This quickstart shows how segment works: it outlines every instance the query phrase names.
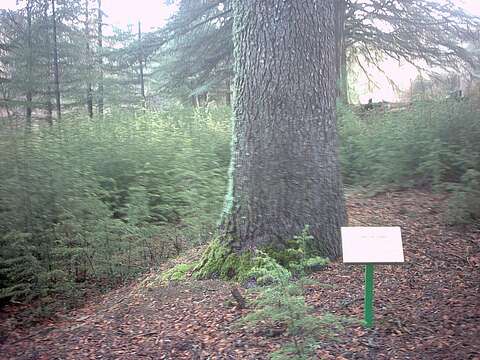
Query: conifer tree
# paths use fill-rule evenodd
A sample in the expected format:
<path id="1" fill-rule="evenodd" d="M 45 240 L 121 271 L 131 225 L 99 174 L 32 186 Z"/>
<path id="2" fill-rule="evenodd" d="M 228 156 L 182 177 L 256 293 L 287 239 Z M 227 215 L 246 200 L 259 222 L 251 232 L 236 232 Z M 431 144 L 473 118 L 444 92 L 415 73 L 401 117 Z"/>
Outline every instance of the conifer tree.
<path id="1" fill-rule="evenodd" d="M 347 221 L 337 151 L 337 139 L 335 109 L 335 0 L 268 0 L 260 2 L 253 0 L 237 0 L 233 3 L 234 21 L 235 74 L 233 111 L 234 117 L 230 182 L 220 233 L 220 247 L 227 250 L 218 252 L 214 249 L 206 252 L 204 259 L 197 270 L 204 274 L 220 273 L 225 261 L 231 253 L 241 254 L 264 248 L 286 249 L 289 242 L 308 225 L 313 239 L 312 247 L 318 255 L 334 258 L 340 255 L 340 228 Z M 233 275 L 239 270 L 232 266 Z"/>

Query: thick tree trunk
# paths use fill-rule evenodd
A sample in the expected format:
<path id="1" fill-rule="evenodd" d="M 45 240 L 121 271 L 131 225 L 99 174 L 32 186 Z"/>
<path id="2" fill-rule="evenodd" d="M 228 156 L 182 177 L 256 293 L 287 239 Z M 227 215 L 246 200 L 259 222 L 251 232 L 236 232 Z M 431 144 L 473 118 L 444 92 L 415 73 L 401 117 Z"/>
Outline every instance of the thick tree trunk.
<path id="1" fill-rule="evenodd" d="M 60 92 L 59 69 L 58 55 L 57 32 L 57 25 L 55 5 L 55 0 L 52 0 L 52 13 L 53 35 L 53 39 L 54 61 L 54 74 L 55 90 L 56 106 L 57 116 L 57 120 L 61 120 L 61 97 Z"/>
<path id="2" fill-rule="evenodd" d="M 234 85 L 234 134 L 231 165 L 231 183 L 221 226 L 224 242 L 238 252 L 265 246 L 282 246 L 309 225 L 310 234 L 314 236 L 314 247 L 320 254 L 334 258 L 340 255 L 340 228 L 347 221 L 338 158 L 335 108 L 336 102 L 336 77 L 335 0 L 235 0 L 234 5 L 235 80 Z"/>

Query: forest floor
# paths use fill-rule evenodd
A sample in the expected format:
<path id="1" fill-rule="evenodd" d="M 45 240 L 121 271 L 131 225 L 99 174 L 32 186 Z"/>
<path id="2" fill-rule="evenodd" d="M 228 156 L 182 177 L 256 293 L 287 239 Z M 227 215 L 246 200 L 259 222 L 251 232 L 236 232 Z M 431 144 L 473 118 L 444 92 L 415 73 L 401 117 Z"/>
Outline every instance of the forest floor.
<path id="1" fill-rule="evenodd" d="M 367 330 L 357 324 L 349 325 L 333 337 L 322 339 L 316 356 L 321 359 L 480 359 L 480 230 L 469 227 L 450 227 L 445 225 L 446 197 L 418 191 L 384 193 L 368 198 L 357 195 L 349 196 L 348 203 L 350 226 L 401 226 L 402 230 L 406 263 L 402 265 L 378 265 L 375 270 L 375 329 Z M 270 353 L 288 341 L 287 333 L 275 332 L 273 336 L 260 327 L 251 331 L 234 325 L 236 320 L 248 313 L 249 309 L 237 309 L 230 294 L 231 284 L 220 281 L 188 281 L 163 285 L 157 283 L 158 273 L 151 273 L 135 283 L 111 292 L 99 299 L 90 301 L 83 307 L 55 319 L 45 321 L 29 328 L 11 328 L 6 336 L 0 340 L 0 358 L 5 359 L 266 359 Z M 310 276 L 317 282 L 306 289 L 306 299 L 319 316 L 326 312 L 358 319 L 362 319 L 363 305 L 363 267 L 337 262 Z M 189 261 L 200 256 L 200 248 L 191 250 L 182 257 L 169 263 Z M 3 319 L 3 329 L 11 325 L 11 319 Z"/>

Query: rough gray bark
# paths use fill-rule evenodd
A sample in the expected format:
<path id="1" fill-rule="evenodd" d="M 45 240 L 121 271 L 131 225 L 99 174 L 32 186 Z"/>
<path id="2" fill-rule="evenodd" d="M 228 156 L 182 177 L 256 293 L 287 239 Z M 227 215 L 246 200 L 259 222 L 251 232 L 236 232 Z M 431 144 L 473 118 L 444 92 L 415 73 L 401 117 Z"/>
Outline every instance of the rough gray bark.
<path id="1" fill-rule="evenodd" d="M 348 80 L 347 65 L 345 41 L 345 28 L 347 4 L 345 0 L 337 0 L 336 5 L 335 14 L 336 24 L 335 22 L 336 50 L 336 59 L 337 85 L 337 97 L 344 103 L 349 103 L 348 94 Z"/>
<path id="2" fill-rule="evenodd" d="M 234 7 L 235 80 L 234 85 L 234 133 L 231 170 L 231 183 L 221 228 L 225 239 L 233 249 L 240 251 L 265 246 L 280 246 L 300 233 L 307 224 L 315 240 L 314 248 L 321 254 L 331 257 L 340 255 L 340 228 L 346 221 L 343 191 L 338 161 L 335 107 L 336 101 L 336 82 L 335 0 L 235 0 Z"/>

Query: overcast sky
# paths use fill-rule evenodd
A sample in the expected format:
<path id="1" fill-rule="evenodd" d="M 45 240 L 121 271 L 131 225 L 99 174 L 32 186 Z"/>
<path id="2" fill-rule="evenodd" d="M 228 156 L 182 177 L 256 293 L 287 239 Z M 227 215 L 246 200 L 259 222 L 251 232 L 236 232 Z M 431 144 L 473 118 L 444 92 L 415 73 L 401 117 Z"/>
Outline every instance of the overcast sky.
<path id="1" fill-rule="evenodd" d="M 108 17 L 105 22 L 125 29 L 128 24 L 135 24 L 140 20 L 145 31 L 154 27 L 159 27 L 165 24 L 166 20 L 172 15 L 175 10 L 176 6 L 166 6 L 163 0 L 103 0 L 102 3 L 104 10 Z M 471 13 L 480 16 L 480 0 L 453 0 L 456 4 L 463 7 Z M 0 8 L 15 8 L 16 0 L 0 0 Z"/>
<path id="2" fill-rule="evenodd" d="M 176 7 L 172 5 L 168 6 L 161 0 L 103 0 L 102 3 L 105 13 L 109 16 L 106 20 L 107 23 L 120 27 L 124 27 L 129 24 L 135 24 L 140 20 L 145 31 L 149 30 L 151 28 L 163 26 L 168 18 L 174 13 Z"/>
<path id="3" fill-rule="evenodd" d="M 104 21 L 108 24 L 125 29 L 130 24 L 136 25 L 139 20 L 142 22 L 143 31 L 147 31 L 152 28 L 163 26 L 176 9 L 174 5 L 166 6 L 164 0 L 102 0 L 103 9 L 108 16 Z M 394 101 L 398 96 L 385 79 L 379 76 L 377 80 L 379 87 L 376 89 L 367 90 L 366 80 L 361 77 L 356 80 L 362 90 L 360 100 L 363 103 L 372 98 L 376 101 L 385 100 Z M 390 74 L 400 88 L 405 89 L 410 85 L 411 80 L 417 76 L 417 71 L 412 66 L 406 65 L 400 65 L 393 61 L 387 61 L 382 65 Z M 480 16 L 480 0 L 452 0 L 455 4 L 462 7 L 467 11 L 475 15 Z M 0 9 L 5 8 L 15 9 L 16 5 L 16 0 L 0 0 Z M 108 28 L 105 33 L 109 33 Z"/>
<path id="4" fill-rule="evenodd" d="M 480 0 L 465 0 L 461 1 L 457 0 L 458 1 L 454 1 L 454 2 L 468 10 L 469 12 L 478 16 L 480 16 Z"/>
<path id="5" fill-rule="evenodd" d="M 168 18 L 174 13 L 176 7 L 172 5 L 167 6 L 163 0 L 102 0 L 102 7 L 107 16 L 105 23 L 116 26 L 117 27 L 126 28 L 128 24 L 136 24 L 140 19 L 143 29 L 146 31 L 151 28 L 163 26 Z M 0 9 L 14 9 L 16 6 L 16 0 L 0 0 Z"/>

